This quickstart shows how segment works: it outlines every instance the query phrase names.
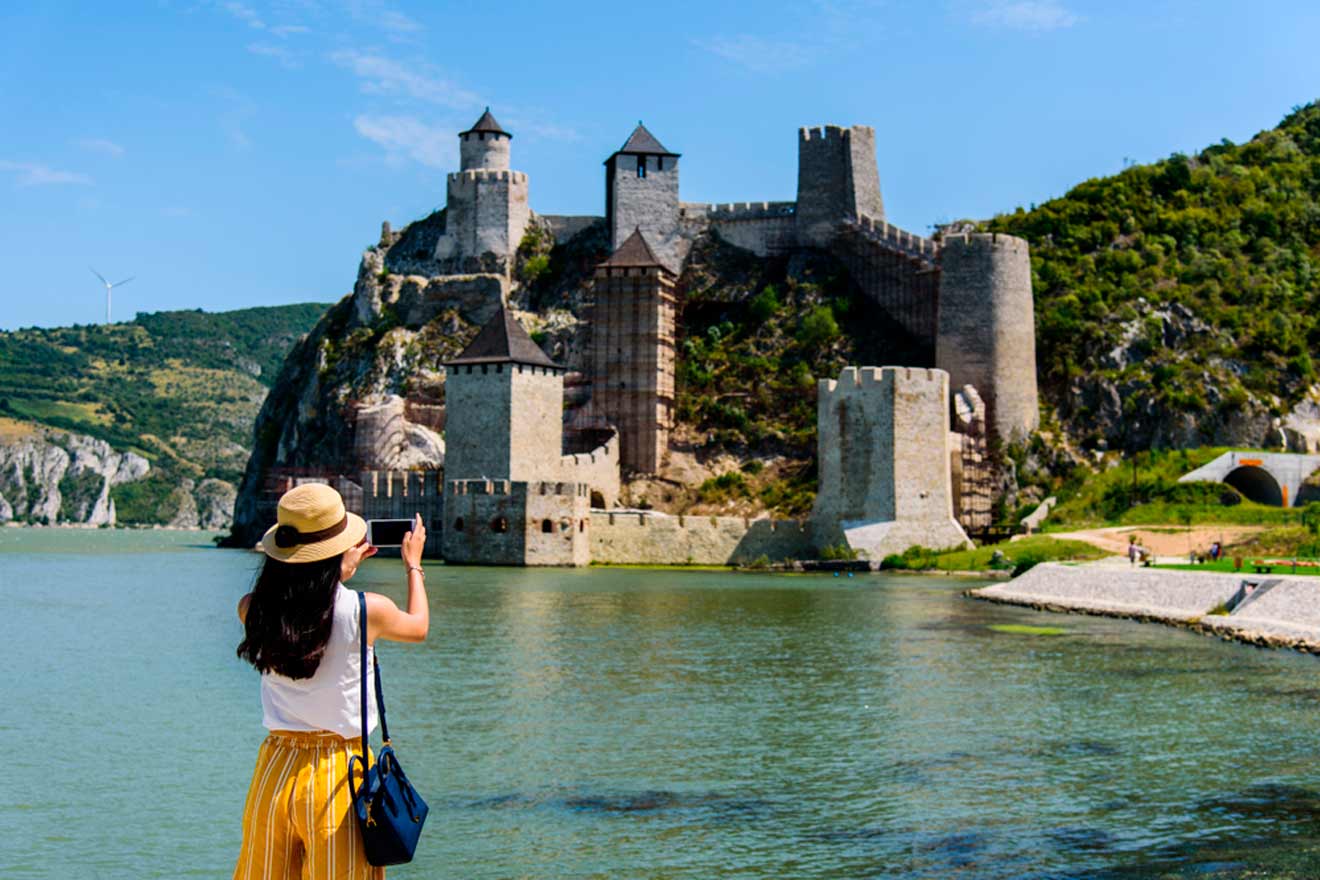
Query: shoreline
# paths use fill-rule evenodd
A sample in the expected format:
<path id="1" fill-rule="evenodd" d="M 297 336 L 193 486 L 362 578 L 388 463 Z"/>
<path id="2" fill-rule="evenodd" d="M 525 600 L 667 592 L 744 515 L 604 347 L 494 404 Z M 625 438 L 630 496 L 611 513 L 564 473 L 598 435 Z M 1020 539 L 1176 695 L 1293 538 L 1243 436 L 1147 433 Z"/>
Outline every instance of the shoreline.
<path id="1" fill-rule="evenodd" d="M 1320 585 L 1313 576 L 1232 574 L 1217 572 L 1188 572 L 1171 569 L 1129 569 L 1112 565 L 1065 565 L 1043 562 L 1011 582 L 967 590 L 963 594 L 974 599 L 1058 613 L 1083 614 L 1162 624 L 1259 647 L 1282 648 L 1320 656 Z M 1244 582 L 1258 584 L 1254 592 L 1229 613 L 1211 613 L 1232 598 Z"/>
<path id="2" fill-rule="evenodd" d="M 84 523 L 55 523 L 51 524 L 27 523 L 8 521 L 0 525 L 5 528 L 50 529 L 97 531 L 165 531 L 227 533 L 228 529 L 211 529 L 200 527 L 175 526 L 167 525 L 132 525 L 128 524 L 102 525 L 95 525 Z"/>

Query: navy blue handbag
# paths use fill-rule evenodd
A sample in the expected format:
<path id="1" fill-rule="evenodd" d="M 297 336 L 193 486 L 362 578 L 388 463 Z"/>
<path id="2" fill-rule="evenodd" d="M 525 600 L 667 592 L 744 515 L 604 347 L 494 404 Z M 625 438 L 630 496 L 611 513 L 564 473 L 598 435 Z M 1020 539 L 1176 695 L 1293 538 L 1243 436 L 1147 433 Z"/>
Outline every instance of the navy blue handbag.
<path id="1" fill-rule="evenodd" d="M 364 593 L 358 592 L 360 627 L 362 756 L 351 756 L 349 763 L 349 784 L 352 797 L 352 807 L 361 830 L 368 862 L 375 867 L 411 862 L 429 808 L 407 778 L 392 748 L 386 720 L 378 660 L 373 664 L 376 699 L 383 740 L 375 766 L 371 766 L 368 748 L 367 669 L 367 613 Z M 355 763 L 361 764 L 355 773 Z"/>

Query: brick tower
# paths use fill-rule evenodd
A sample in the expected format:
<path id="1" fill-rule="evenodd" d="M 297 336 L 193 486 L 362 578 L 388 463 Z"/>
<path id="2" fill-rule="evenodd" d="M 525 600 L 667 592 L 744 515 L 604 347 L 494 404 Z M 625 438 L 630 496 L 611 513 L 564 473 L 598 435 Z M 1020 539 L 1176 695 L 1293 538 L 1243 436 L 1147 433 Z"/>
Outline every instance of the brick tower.
<path id="1" fill-rule="evenodd" d="M 637 227 L 615 252 L 595 270 L 590 357 L 593 410 L 619 429 L 621 465 L 638 473 L 657 473 L 665 454 L 674 416 L 674 343 L 676 298 L 674 290 L 675 275 L 661 263 L 641 230 Z"/>

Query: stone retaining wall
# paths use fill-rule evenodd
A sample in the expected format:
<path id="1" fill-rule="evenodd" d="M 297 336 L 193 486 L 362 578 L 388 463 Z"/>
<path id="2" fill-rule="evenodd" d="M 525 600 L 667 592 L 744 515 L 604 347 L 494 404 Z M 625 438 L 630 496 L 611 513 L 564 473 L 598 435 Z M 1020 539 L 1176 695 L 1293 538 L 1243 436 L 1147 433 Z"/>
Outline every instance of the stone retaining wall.
<path id="1" fill-rule="evenodd" d="M 593 510 L 590 525 L 591 559 L 595 563 L 618 564 L 678 564 L 717 565 L 750 562 L 764 556 L 771 562 L 814 557 L 815 553 L 807 523 L 795 521 L 750 520 L 738 517 L 676 516 L 647 513 L 613 513 Z"/>
<path id="2" fill-rule="evenodd" d="M 1053 611 L 1085 613 L 1164 623 L 1258 645 L 1320 653 L 1320 580 L 1312 577 L 1238 574 L 1094 565 L 1040 564 L 1011 582 L 967 591 L 974 598 Z M 1261 584 L 1262 593 L 1228 615 L 1209 613 L 1235 595 L 1245 580 Z"/>

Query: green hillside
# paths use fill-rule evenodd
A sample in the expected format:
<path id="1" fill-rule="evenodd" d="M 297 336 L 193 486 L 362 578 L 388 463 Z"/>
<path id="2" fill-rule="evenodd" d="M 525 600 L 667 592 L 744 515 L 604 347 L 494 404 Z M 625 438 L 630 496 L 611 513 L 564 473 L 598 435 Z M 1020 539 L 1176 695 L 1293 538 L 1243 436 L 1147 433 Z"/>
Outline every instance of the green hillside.
<path id="1" fill-rule="evenodd" d="M 1131 167 L 1114 176 L 1086 181 L 1060 198 L 992 220 L 984 227 L 1024 237 L 1031 243 L 1038 336 L 1038 368 L 1044 394 L 1075 438 L 1089 445 L 1133 449 L 1235 443 L 1244 418 L 1261 421 L 1288 411 L 1318 378 L 1311 352 L 1320 340 L 1320 104 L 1296 109 L 1277 126 L 1238 146 L 1226 140 L 1191 156 L 1176 154 L 1161 162 Z"/>
<path id="2" fill-rule="evenodd" d="M 217 477 L 235 482 L 241 475 L 251 443 L 252 424 L 268 389 L 293 342 L 312 327 L 328 306 L 309 303 L 217 313 L 182 311 L 141 314 L 132 322 L 47 329 L 34 328 L 0 333 L 0 415 L 91 435 L 108 441 L 118 449 L 138 451 L 152 461 L 165 485 L 168 477 Z"/>

